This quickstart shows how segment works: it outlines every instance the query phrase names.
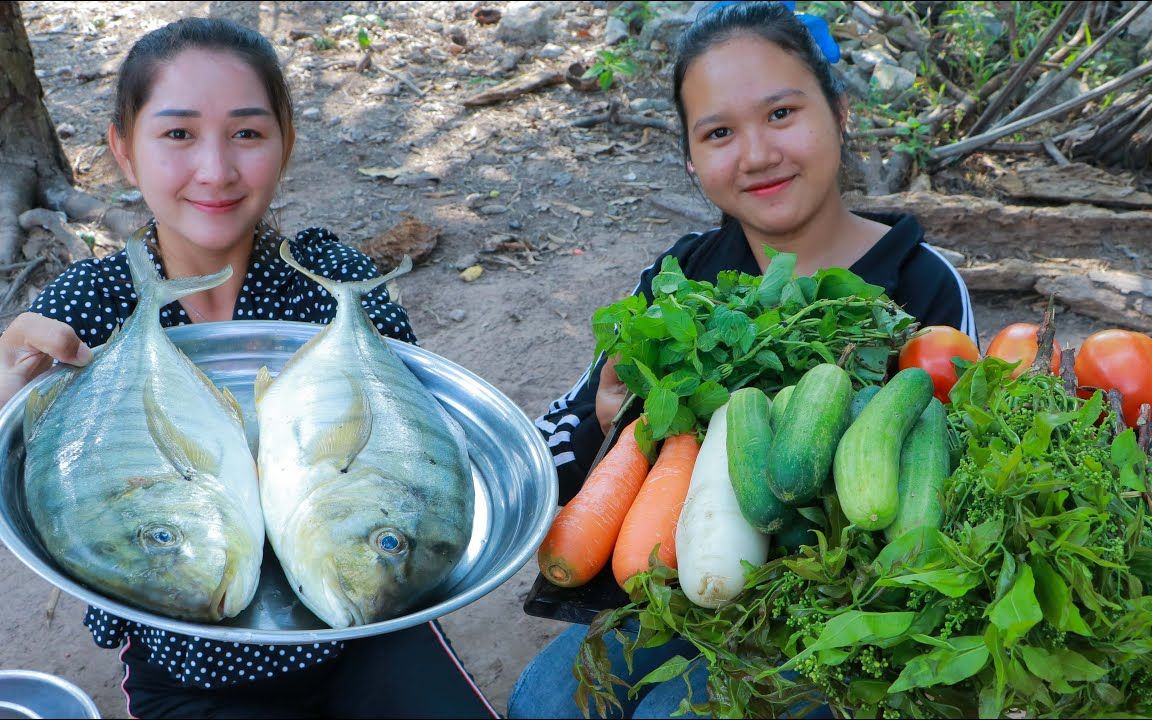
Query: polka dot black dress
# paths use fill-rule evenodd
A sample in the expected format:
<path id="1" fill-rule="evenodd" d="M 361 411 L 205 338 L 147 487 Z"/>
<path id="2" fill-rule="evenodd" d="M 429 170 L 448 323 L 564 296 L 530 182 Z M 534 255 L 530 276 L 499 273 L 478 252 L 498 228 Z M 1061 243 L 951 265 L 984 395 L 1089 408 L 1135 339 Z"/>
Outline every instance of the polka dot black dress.
<path id="1" fill-rule="evenodd" d="M 150 662 L 164 667 L 178 681 L 206 688 L 219 687 L 320 664 L 336 656 L 343 647 L 343 642 L 276 647 L 212 641 L 163 631 L 114 616 L 91 606 L 84 620 L 98 646 L 116 648 L 128 641 L 147 648 Z M 130 316 L 137 304 L 125 250 L 100 258 L 75 262 L 43 291 L 29 310 L 68 323 L 89 346 L 99 346 Z M 325 290 L 291 267 L 278 255 L 282 237 L 269 227 L 258 230 L 246 277 L 236 304 L 234 319 L 292 320 L 326 324 L 335 316 L 335 302 Z M 370 258 L 346 245 L 325 229 L 309 228 L 290 240 L 291 251 L 301 264 L 320 275 L 342 280 L 362 280 L 380 274 Z M 404 309 L 392 302 L 383 284 L 364 299 L 363 305 L 381 334 L 414 344 L 416 340 Z M 161 324 L 166 327 L 192 323 L 179 302 L 172 302 L 160 311 Z M 162 263 L 150 248 L 155 241 L 155 225 L 150 223 L 145 234 L 151 256 L 162 277 L 166 277 Z"/>
<path id="2" fill-rule="evenodd" d="M 101 258 L 75 262 L 45 289 L 30 307 L 31 311 L 62 321 L 73 327 L 82 341 L 91 346 L 103 344 L 117 327 L 128 318 L 136 306 L 137 298 L 132 285 L 126 253 L 122 251 Z M 287 264 L 279 255 L 280 236 L 271 228 L 263 228 L 258 233 L 246 277 L 236 304 L 233 319 L 289 320 L 327 324 L 335 316 L 336 303 L 326 291 Z M 377 276 L 379 272 L 370 258 L 341 242 L 327 229 L 310 228 L 300 232 L 290 243 L 292 253 L 302 265 L 320 275 L 340 280 L 361 280 Z M 390 300 L 386 287 L 381 285 L 363 300 L 363 306 L 382 335 L 416 344 L 405 310 Z M 164 327 L 188 324 L 192 322 L 177 300 L 161 309 L 160 320 Z M 150 224 L 144 236 L 150 244 L 149 252 L 161 277 L 167 277 L 162 264 L 150 248 L 155 239 L 155 226 Z"/>

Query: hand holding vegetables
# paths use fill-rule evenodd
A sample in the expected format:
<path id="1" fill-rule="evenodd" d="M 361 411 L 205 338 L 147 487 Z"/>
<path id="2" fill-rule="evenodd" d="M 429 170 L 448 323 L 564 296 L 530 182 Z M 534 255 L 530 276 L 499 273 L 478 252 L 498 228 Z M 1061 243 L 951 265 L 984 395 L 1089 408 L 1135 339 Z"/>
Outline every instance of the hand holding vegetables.
<path id="1" fill-rule="evenodd" d="M 595 414 L 603 433 L 606 437 L 613 422 L 619 412 L 628 393 L 628 389 L 620 380 L 615 369 L 619 358 L 608 357 L 601 369 L 595 400 Z"/>

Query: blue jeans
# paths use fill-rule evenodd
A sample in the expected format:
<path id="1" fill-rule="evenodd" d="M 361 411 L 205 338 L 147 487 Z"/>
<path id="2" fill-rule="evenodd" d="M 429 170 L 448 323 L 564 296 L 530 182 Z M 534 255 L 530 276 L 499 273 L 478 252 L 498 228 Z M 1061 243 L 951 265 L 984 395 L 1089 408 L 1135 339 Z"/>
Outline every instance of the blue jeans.
<path id="1" fill-rule="evenodd" d="M 574 699 L 577 683 L 572 671 L 581 644 L 587 632 L 587 626 L 573 625 L 558 636 L 535 657 L 522 672 L 513 689 L 508 704 L 508 718 L 583 718 L 582 713 Z M 612 688 L 623 708 L 623 714 L 611 707 L 606 718 L 669 718 L 687 695 L 684 679 L 678 678 L 656 685 L 648 685 L 640 689 L 636 699 L 628 699 L 628 688 Z M 613 673 L 631 685 L 675 655 L 691 658 L 698 654 L 696 648 L 685 640 L 675 639 L 657 648 L 635 650 L 633 657 L 633 673 L 628 673 L 622 645 L 610 632 L 605 641 Z M 701 664 L 690 672 L 693 701 L 702 702 L 707 698 L 705 667 Z M 689 714 L 684 718 L 697 718 L 701 716 Z"/>
<path id="2" fill-rule="evenodd" d="M 583 718 L 582 714 L 574 699 L 577 683 L 572 671 L 581 644 L 587 632 L 587 627 L 575 624 L 559 635 L 530 662 L 514 685 L 508 704 L 509 719 L 532 718 Z M 681 677 L 655 685 L 647 685 L 639 690 L 635 699 L 628 699 L 628 688 L 614 687 L 613 691 L 623 708 L 623 713 L 611 707 L 606 719 L 634 718 L 641 719 L 670 718 L 687 696 L 685 681 Z M 676 638 L 659 647 L 635 650 L 633 657 L 633 673 L 628 673 L 621 644 L 612 632 L 604 638 L 613 673 L 631 685 L 676 655 L 691 659 L 699 654 L 696 648 L 686 640 Z M 704 663 L 699 663 L 689 672 L 688 681 L 694 702 L 701 703 L 707 699 L 707 671 Z M 835 718 L 827 705 L 817 705 L 805 717 L 815 720 Z M 792 707 L 789 716 L 798 717 L 807 707 L 802 704 Z M 678 717 L 693 719 L 703 717 L 689 713 Z M 793 671 L 785 671 L 784 675 L 795 678 Z"/>

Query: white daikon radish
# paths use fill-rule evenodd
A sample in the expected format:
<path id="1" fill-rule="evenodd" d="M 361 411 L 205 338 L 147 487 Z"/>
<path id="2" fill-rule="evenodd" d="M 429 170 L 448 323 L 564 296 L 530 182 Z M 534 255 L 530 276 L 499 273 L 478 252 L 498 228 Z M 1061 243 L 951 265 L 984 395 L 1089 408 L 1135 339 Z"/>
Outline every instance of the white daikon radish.
<path id="1" fill-rule="evenodd" d="M 713 413 L 694 467 L 685 503 L 677 524 L 676 539 L 679 577 L 682 589 L 690 600 L 701 607 L 716 608 L 737 596 L 744 587 L 744 574 L 741 559 L 758 566 L 766 561 L 769 547 L 769 538 L 749 524 L 742 514 L 729 477 L 726 442 L 727 428 L 727 403 Z"/>

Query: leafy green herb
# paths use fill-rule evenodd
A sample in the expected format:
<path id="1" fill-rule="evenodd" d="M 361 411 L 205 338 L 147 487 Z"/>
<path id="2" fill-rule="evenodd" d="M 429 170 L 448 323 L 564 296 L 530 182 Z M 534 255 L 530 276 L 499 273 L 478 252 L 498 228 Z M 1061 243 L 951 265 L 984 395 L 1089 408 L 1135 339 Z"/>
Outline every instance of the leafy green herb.
<path id="1" fill-rule="evenodd" d="M 1099 393 L 1087 400 L 1066 393 L 1059 378 L 1035 373 L 1011 379 L 1011 365 L 991 357 L 969 366 L 953 391 L 949 418 L 961 458 L 943 493 L 945 519 L 942 529 L 918 528 L 884 545 L 882 535 L 846 526 L 832 494 L 824 498 L 823 511 L 805 515 L 823 520 L 812 544 L 756 567 L 747 564 L 745 591 L 730 604 L 713 611 L 692 605 L 677 585 L 675 571 L 659 565 L 629 581 L 630 605 L 601 614 L 585 644 L 594 649 L 606 633 L 636 619 L 640 634 L 625 643 L 626 651 L 660 645 L 675 634 L 690 640 L 702 653 L 693 660 L 680 659 L 652 676 L 660 678 L 702 662 L 709 670 L 709 697 L 689 704 L 694 712 L 726 717 L 800 716 L 804 702 L 825 702 L 844 716 L 863 717 L 1148 717 L 1152 712 L 1152 520 L 1145 506 L 1149 461 L 1130 429 L 1113 436 L 1113 417 Z M 579 700 L 605 707 L 612 704 L 608 666 L 586 652 L 578 662 Z"/>
<path id="2" fill-rule="evenodd" d="M 602 90 L 607 91 L 613 84 L 617 76 L 629 77 L 635 75 L 637 71 L 636 62 L 630 57 L 632 42 L 625 42 L 618 51 L 605 48 L 598 51 L 596 59 L 580 78 L 586 80 L 595 78 Z"/>
<path id="3" fill-rule="evenodd" d="M 796 255 L 769 251 L 773 258 L 763 277 L 732 271 L 720 273 L 715 284 L 686 278 L 675 258 L 666 257 L 652 283 L 653 297 L 650 304 L 644 296 L 632 296 L 596 310 L 592 319 L 597 352 L 620 357 L 617 372 L 630 391 L 643 399 L 651 440 L 705 427 L 712 412 L 726 401 L 731 390 L 754 385 L 770 393 L 796 382 L 805 371 L 822 362 L 841 362 L 858 386 L 878 383 L 886 376 L 888 363 L 914 329 L 914 320 L 883 294 L 883 288 L 869 284 L 846 269 L 823 269 L 810 276 L 793 277 Z"/>

